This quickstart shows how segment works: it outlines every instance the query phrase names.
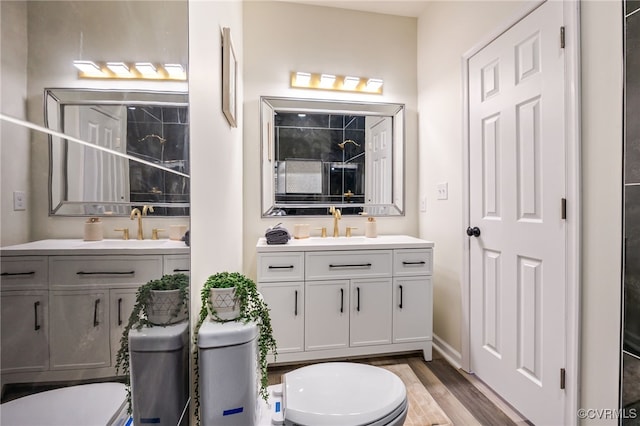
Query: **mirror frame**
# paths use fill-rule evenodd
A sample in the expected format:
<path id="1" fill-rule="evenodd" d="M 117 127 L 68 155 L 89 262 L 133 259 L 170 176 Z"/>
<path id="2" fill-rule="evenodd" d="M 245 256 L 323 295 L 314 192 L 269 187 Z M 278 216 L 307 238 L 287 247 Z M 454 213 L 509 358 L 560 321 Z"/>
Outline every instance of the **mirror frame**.
<path id="1" fill-rule="evenodd" d="M 328 208 L 333 205 L 338 208 L 355 207 L 365 208 L 370 207 L 386 210 L 386 213 L 375 212 L 374 216 L 405 216 L 405 104 L 313 99 L 266 96 L 260 96 L 261 181 L 261 218 L 283 218 L 274 212 L 284 207 L 293 207 L 299 210 L 309 209 Z M 275 147 L 272 136 L 273 124 L 271 118 L 276 111 L 290 112 L 325 113 L 352 115 L 383 116 L 392 117 L 393 138 L 392 153 L 392 204 L 372 204 L 360 203 L 338 204 L 333 203 L 301 204 L 278 204 L 275 199 L 274 182 L 274 168 L 266 166 L 273 160 Z M 317 216 L 321 215 L 309 213 L 294 216 L 298 217 Z"/>
<path id="2" fill-rule="evenodd" d="M 117 89 L 111 90 L 75 88 L 44 88 L 44 127 L 63 133 L 62 125 L 63 115 L 61 111 L 65 106 L 76 105 L 128 105 L 179 106 L 188 106 L 188 93 L 179 91 L 121 90 Z M 83 217 L 92 216 L 125 216 L 121 214 L 77 214 L 64 212 L 64 206 L 95 206 L 112 207 L 124 206 L 129 209 L 134 206 L 139 206 L 141 202 L 95 201 L 73 201 L 67 199 L 67 187 L 62 176 L 66 176 L 67 171 L 66 158 L 68 140 L 48 134 L 49 148 L 49 169 L 48 174 L 49 216 Z M 180 208 L 189 208 L 191 203 L 144 202 L 153 207 Z M 59 199 L 54 199 L 53 185 L 57 183 L 62 190 Z M 62 164 L 55 170 L 55 159 Z M 175 215 L 166 217 L 187 217 L 190 215 Z"/>

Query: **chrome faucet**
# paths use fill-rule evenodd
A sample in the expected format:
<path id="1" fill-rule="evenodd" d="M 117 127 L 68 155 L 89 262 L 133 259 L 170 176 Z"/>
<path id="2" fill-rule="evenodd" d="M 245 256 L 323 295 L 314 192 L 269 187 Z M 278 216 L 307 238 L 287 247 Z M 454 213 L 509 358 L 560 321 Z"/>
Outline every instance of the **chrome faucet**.
<path id="1" fill-rule="evenodd" d="M 340 210 L 335 208 L 335 206 L 330 206 L 329 212 L 332 213 L 334 221 L 333 222 L 333 228 L 334 226 L 333 233 L 333 237 L 339 237 L 339 229 L 338 222 L 341 218 L 341 212 Z"/>
<path id="2" fill-rule="evenodd" d="M 143 240 L 144 238 L 143 234 L 142 219 L 142 215 L 139 209 L 138 208 L 134 208 L 131 212 L 130 217 L 131 220 L 138 219 L 138 224 L 137 239 L 139 240 Z"/>

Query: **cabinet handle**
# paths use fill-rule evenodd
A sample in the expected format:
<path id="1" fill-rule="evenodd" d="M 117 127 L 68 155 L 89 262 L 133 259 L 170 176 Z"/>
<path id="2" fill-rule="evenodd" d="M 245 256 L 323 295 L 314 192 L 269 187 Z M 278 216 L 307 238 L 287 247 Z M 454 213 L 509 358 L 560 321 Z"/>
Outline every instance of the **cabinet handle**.
<path id="1" fill-rule="evenodd" d="M 100 271 L 90 272 L 80 271 L 76 274 L 81 276 L 88 275 L 106 275 L 104 276 L 113 275 L 119 276 L 124 275 L 135 275 L 135 271 L 114 271 L 110 272 L 106 271 Z"/>
<path id="2" fill-rule="evenodd" d="M 100 299 L 96 299 L 94 303 L 94 316 L 93 323 L 94 327 L 97 327 L 99 325 L 98 316 L 98 306 L 100 302 Z"/>
<path id="3" fill-rule="evenodd" d="M 298 314 L 298 292 L 299 291 L 295 290 L 295 300 L 294 311 L 294 315 L 297 316 Z"/>
<path id="4" fill-rule="evenodd" d="M 329 267 L 332 268 L 357 268 L 355 267 L 368 268 L 372 266 L 372 264 L 370 263 L 364 263 L 360 264 L 330 264 Z"/>
<path id="5" fill-rule="evenodd" d="M 400 299 L 399 308 L 402 309 L 403 307 L 403 286 L 401 285 L 399 285 L 400 295 Z"/>
<path id="6" fill-rule="evenodd" d="M 360 309 L 360 287 L 358 287 L 356 288 L 357 292 L 357 310 L 359 313 Z"/>
<path id="7" fill-rule="evenodd" d="M 34 330 L 36 331 L 40 329 L 42 327 L 39 325 L 38 312 L 38 308 L 41 302 L 37 301 L 35 302 L 34 303 Z"/>
<path id="8" fill-rule="evenodd" d="M 280 266 L 275 266 L 271 265 L 267 268 L 270 269 L 293 269 L 294 267 L 294 265 Z"/>
<path id="9" fill-rule="evenodd" d="M 1 273 L 0 276 L 21 276 L 34 275 L 35 273 L 35 271 L 32 271 L 28 272 L 19 272 L 15 273 L 5 272 Z"/>
<path id="10" fill-rule="evenodd" d="M 190 269 L 183 269 L 175 268 L 177 269 L 173 269 L 174 274 L 175 273 L 190 272 Z"/>
<path id="11" fill-rule="evenodd" d="M 344 289 L 341 288 L 340 291 L 341 295 L 341 299 L 340 312 L 343 313 L 344 309 Z"/>
<path id="12" fill-rule="evenodd" d="M 118 324 L 119 326 L 122 325 L 121 313 L 122 299 L 123 298 L 119 298 L 118 301 Z"/>
<path id="13" fill-rule="evenodd" d="M 423 265 L 427 263 L 424 261 L 403 261 L 402 264 L 405 265 Z"/>

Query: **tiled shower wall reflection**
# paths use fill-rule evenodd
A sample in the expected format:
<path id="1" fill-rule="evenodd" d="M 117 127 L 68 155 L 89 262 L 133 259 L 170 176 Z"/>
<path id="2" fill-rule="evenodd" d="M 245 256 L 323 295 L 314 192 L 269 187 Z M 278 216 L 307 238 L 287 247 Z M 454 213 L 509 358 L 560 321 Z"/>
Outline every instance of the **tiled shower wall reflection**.
<path id="1" fill-rule="evenodd" d="M 624 200 L 625 219 L 624 223 L 626 243 L 624 277 L 624 299 L 623 313 L 624 317 L 622 390 L 621 399 L 622 408 L 640 410 L 640 121 L 637 116 L 640 111 L 640 2 L 625 0 L 625 7 L 625 160 L 625 189 Z M 640 424 L 639 419 L 623 418 L 621 424 L 628 425 Z"/>

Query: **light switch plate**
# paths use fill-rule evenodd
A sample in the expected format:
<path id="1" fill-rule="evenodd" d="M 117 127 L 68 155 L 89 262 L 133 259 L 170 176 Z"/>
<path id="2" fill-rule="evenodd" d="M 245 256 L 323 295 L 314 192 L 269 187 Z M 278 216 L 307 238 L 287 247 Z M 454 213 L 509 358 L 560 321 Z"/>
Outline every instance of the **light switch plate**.
<path id="1" fill-rule="evenodd" d="M 448 198 L 448 182 L 443 182 L 445 183 L 441 183 L 437 184 L 437 199 L 440 200 L 447 200 Z"/>
<path id="2" fill-rule="evenodd" d="M 426 212 L 427 208 L 427 200 L 426 196 L 422 196 L 420 200 L 420 212 Z"/>
<path id="3" fill-rule="evenodd" d="M 22 211 L 26 210 L 26 195 L 24 191 L 14 191 L 13 194 L 13 205 L 14 211 Z"/>

